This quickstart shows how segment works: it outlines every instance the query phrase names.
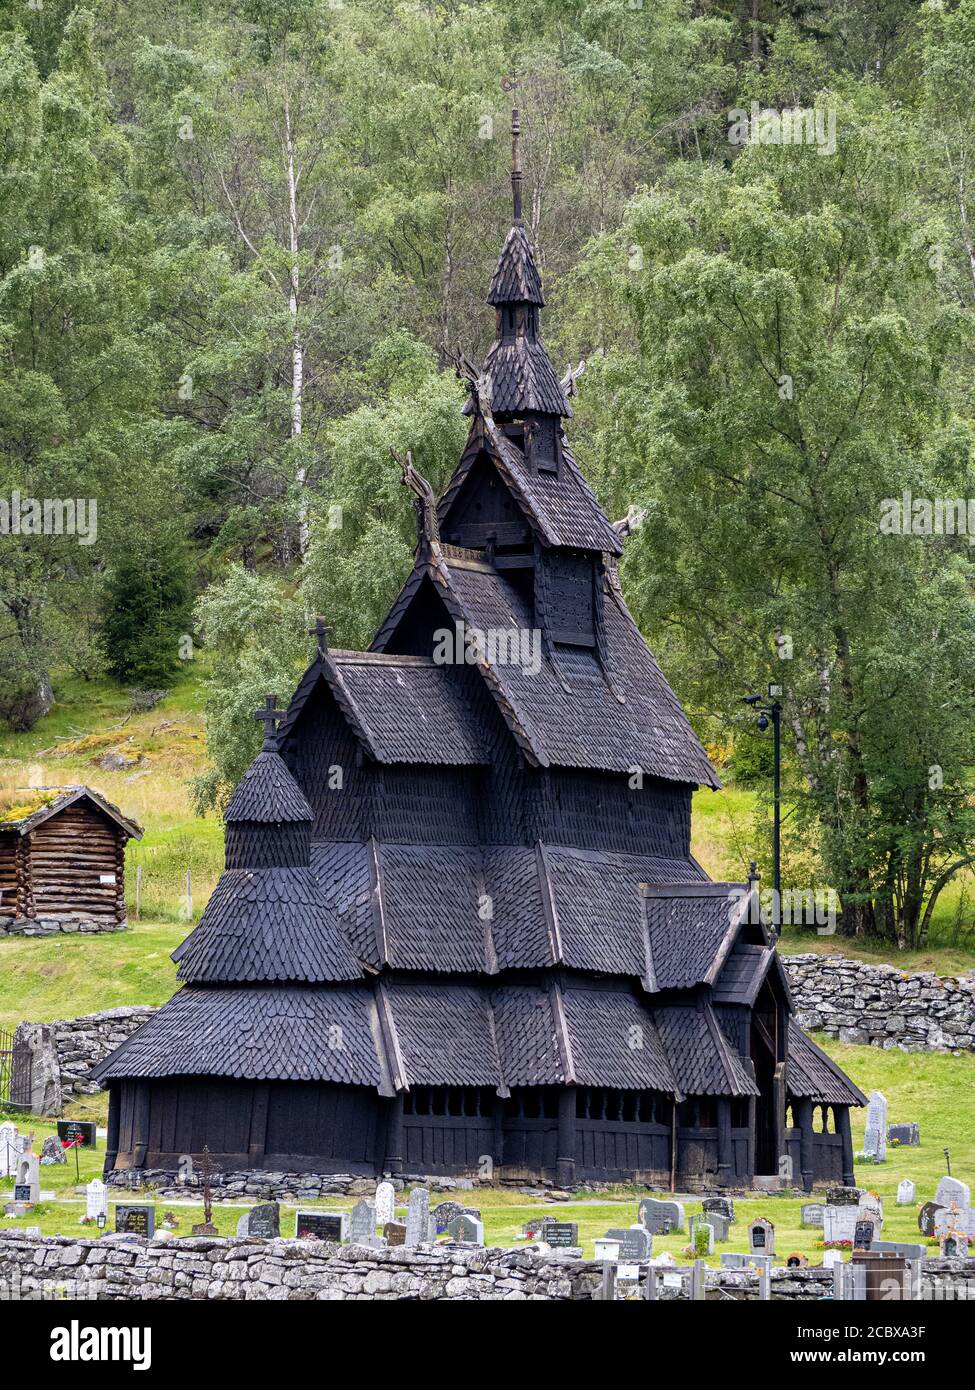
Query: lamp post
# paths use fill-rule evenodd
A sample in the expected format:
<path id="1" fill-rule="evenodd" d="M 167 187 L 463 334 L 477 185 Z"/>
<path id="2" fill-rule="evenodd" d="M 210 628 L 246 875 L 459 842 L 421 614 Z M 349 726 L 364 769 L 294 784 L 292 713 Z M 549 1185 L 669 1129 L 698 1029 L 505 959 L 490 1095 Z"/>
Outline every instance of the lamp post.
<path id="1" fill-rule="evenodd" d="M 780 702 L 783 692 L 782 684 L 770 683 L 768 687 L 768 703 L 763 703 L 763 696 L 756 694 L 742 697 L 744 702 L 758 712 L 757 726 L 763 733 L 771 723 L 773 731 L 773 937 L 779 937 L 781 929 L 780 829 L 781 825 L 781 720 L 782 706 Z"/>

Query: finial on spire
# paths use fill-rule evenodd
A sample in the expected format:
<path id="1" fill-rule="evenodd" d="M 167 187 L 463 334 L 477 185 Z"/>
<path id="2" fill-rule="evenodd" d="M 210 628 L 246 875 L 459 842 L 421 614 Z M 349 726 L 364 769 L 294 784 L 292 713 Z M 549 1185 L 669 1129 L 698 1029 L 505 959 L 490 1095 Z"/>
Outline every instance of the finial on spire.
<path id="1" fill-rule="evenodd" d="M 518 108 L 513 108 L 511 118 L 512 150 L 512 167 L 511 178 L 513 202 L 514 223 L 522 224 L 522 189 L 523 175 L 521 159 L 520 138 L 520 112 Z"/>
<path id="2" fill-rule="evenodd" d="M 255 712 L 253 717 L 264 724 L 264 734 L 263 751 L 276 751 L 277 745 L 275 733 L 277 721 L 283 716 L 283 712 L 276 708 L 277 703 L 275 695 L 269 694 L 266 698 L 265 707 Z"/>
<path id="3" fill-rule="evenodd" d="M 319 659 L 323 659 L 328 651 L 328 629 L 324 618 L 320 615 L 316 617 L 314 626 L 308 630 L 309 634 L 316 638 L 317 648 L 317 652 Z"/>

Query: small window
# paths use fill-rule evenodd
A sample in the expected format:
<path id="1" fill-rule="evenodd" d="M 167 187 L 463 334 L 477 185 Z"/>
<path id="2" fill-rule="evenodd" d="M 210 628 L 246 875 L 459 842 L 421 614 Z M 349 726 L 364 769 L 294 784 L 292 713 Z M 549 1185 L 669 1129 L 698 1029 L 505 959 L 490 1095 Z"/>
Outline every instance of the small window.
<path id="1" fill-rule="evenodd" d="M 558 472 L 558 451 L 555 419 L 551 417 L 542 417 L 534 422 L 532 433 L 532 463 L 540 472 Z"/>

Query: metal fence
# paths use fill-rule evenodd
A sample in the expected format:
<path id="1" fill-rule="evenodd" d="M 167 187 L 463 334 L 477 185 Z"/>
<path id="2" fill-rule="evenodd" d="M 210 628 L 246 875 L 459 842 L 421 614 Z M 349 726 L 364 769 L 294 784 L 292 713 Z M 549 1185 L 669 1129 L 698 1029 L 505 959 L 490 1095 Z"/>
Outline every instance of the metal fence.
<path id="1" fill-rule="evenodd" d="M 0 1109 L 29 1111 L 31 1099 L 31 1070 L 32 1056 L 30 1048 L 26 1042 L 16 1042 L 14 1033 L 0 1029 Z"/>

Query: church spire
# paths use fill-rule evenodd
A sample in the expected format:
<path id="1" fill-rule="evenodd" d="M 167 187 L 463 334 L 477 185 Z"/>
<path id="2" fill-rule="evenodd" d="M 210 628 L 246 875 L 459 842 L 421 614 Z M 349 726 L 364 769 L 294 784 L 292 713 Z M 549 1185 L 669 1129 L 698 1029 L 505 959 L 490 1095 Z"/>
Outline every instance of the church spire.
<path id="1" fill-rule="evenodd" d="M 520 139 L 520 113 L 518 109 L 513 107 L 511 117 L 512 155 L 512 165 L 511 180 L 513 200 L 513 219 L 515 225 L 522 225 L 522 190 L 523 176 L 521 160 Z"/>

